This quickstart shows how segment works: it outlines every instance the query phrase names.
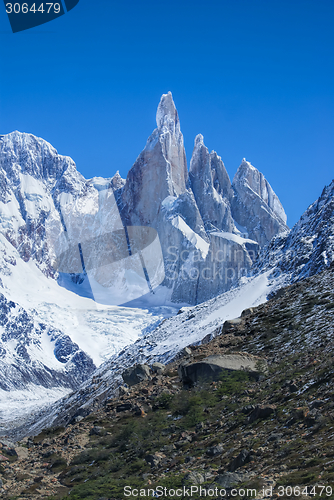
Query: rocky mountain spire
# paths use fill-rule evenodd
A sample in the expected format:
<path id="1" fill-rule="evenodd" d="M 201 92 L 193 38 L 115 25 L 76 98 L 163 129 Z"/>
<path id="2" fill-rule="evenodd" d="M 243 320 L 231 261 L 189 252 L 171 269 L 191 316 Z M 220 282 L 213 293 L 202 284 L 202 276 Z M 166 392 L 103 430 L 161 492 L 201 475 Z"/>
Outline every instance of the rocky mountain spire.
<path id="1" fill-rule="evenodd" d="M 167 94 L 163 94 L 158 107 L 156 117 L 160 143 L 162 147 L 162 151 L 166 160 L 170 165 L 170 173 L 172 180 L 172 185 L 171 187 L 175 194 L 180 194 L 185 191 L 188 175 L 186 157 L 184 146 L 183 136 L 180 130 L 180 123 L 178 115 L 172 96 L 171 91 Z"/>
<path id="2" fill-rule="evenodd" d="M 124 190 L 123 203 L 127 208 L 126 212 L 131 215 L 132 223 L 152 223 L 155 219 L 160 210 L 162 201 L 169 196 L 178 196 L 185 192 L 188 178 L 186 158 L 183 139 L 178 114 L 170 92 L 161 97 L 156 116 L 157 127 L 148 139 L 145 147 L 128 173 L 126 185 Z"/>
<path id="3" fill-rule="evenodd" d="M 238 224 L 247 228 L 249 237 L 263 245 L 269 242 L 274 235 L 289 230 L 286 224 L 287 218 L 282 205 L 276 194 L 262 173 L 260 172 L 244 158 L 235 175 L 233 181 L 233 186 L 235 193 L 232 203 L 232 211 L 233 217 Z"/>
<path id="4" fill-rule="evenodd" d="M 234 228 L 234 222 L 232 218 L 230 207 L 230 201 L 233 196 L 233 191 L 231 187 L 231 183 L 223 162 L 216 152 L 209 153 L 208 149 L 204 144 L 204 140 L 202 135 L 198 134 L 195 139 L 195 143 L 190 165 L 189 177 L 191 186 L 204 223 L 207 230 L 217 229 L 223 231 L 232 232 Z"/>

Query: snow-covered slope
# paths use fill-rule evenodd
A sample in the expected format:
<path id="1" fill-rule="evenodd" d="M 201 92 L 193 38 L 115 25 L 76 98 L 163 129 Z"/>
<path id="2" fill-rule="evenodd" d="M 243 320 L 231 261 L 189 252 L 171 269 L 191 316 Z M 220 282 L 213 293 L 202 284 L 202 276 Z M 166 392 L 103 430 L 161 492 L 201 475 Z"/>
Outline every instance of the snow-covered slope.
<path id="1" fill-rule="evenodd" d="M 314 203 L 310 205 L 290 232 L 284 233 L 273 238 L 269 245 L 263 248 L 259 255 L 254 269 L 254 273 L 264 272 L 271 269 L 273 276 L 283 276 L 286 282 L 293 282 L 318 273 L 330 266 L 334 259 L 334 180 L 330 185 L 325 187 L 321 195 Z"/>
<path id="2" fill-rule="evenodd" d="M 3 394 L 0 400 L 0 422 L 7 419 L 9 400 L 14 415 L 15 409 L 26 409 L 21 400 L 33 401 L 36 407 L 60 397 L 71 389 L 78 387 L 98 366 L 125 346 L 135 341 L 143 332 L 147 331 L 173 312 L 172 308 L 140 309 L 111 306 L 99 306 L 93 299 L 80 296 L 58 285 L 55 280 L 44 275 L 34 261 L 25 262 L 21 259 L 17 250 L 0 233 L 0 274 L 1 282 L 0 305 L 0 389 L 11 392 L 11 396 Z"/>

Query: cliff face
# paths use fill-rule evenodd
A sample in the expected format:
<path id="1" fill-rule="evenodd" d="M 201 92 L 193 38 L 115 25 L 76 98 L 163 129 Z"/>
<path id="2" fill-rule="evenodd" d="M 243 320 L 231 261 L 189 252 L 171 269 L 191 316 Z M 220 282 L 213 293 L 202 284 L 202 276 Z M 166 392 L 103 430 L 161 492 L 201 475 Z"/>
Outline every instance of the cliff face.
<path id="1" fill-rule="evenodd" d="M 288 230 L 286 223 L 287 218 L 281 203 L 268 182 L 260 172 L 244 159 L 243 160 L 237 171 L 233 180 L 233 186 L 235 193 L 232 203 L 232 207 L 233 215 L 238 224 L 245 226 L 248 230 L 249 237 L 256 240 L 261 246 L 266 244 L 277 234 L 284 232 Z"/>
<path id="2" fill-rule="evenodd" d="M 197 135 L 190 165 L 190 173 L 189 173 L 192 189 L 206 228 L 209 231 L 215 230 L 228 232 L 232 233 L 235 229 L 234 221 L 232 216 L 230 203 L 233 197 L 233 191 L 230 180 L 224 165 L 220 157 L 214 152 L 210 153 L 204 144 L 203 135 Z"/>

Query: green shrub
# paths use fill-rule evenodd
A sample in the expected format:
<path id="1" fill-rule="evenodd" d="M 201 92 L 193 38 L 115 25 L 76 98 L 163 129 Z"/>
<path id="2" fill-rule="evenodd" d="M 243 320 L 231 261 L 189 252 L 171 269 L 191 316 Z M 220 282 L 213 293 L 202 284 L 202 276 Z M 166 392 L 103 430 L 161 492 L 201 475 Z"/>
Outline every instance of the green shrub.
<path id="1" fill-rule="evenodd" d="M 228 395 L 236 395 L 242 393 L 245 389 L 247 384 L 250 380 L 251 377 L 249 373 L 241 370 L 237 370 L 233 371 L 223 370 L 220 376 L 220 380 L 222 384 L 217 391 L 219 396 Z"/>

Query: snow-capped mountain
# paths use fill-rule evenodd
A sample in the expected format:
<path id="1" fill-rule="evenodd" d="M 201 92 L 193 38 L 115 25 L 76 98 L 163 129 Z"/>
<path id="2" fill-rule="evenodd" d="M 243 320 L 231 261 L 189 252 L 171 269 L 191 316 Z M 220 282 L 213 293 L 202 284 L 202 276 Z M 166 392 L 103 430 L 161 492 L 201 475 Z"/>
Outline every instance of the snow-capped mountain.
<path id="1" fill-rule="evenodd" d="M 244 160 L 239 168 L 232 185 L 221 158 L 213 151 L 210 155 L 201 135 L 197 136 L 188 174 L 186 166 L 186 159 L 179 119 L 171 93 L 162 96 L 157 112 L 157 127 L 149 138 L 145 147 L 128 174 L 124 188 L 120 196 L 120 213 L 126 225 L 148 225 L 158 232 L 165 264 L 165 279 L 163 284 L 171 301 L 192 304 L 203 302 L 231 288 L 243 274 L 247 274 L 257 253 L 259 246 L 270 241 L 273 236 L 287 230 L 284 210 L 272 188 L 256 168 Z M 244 206 L 246 214 L 241 214 Z"/>
<path id="2" fill-rule="evenodd" d="M 200 134 L 196 139 L 188 177 L 186 158 L 178 114 L 170 92 L 162 96 L 157 112 L 157 127 L 149 138 L 144 149 L 129 172 L 126 180 L 121 179 L 118 173 L 110 179 L 95 178 L 85 181 L 70 158 L 62 156 L 47 142 L 31 135 L 14 132 L 0 139 L 0 231 L 16 249 L 25 262 L 33 260 L 46 276 L 58 279 L 59 283 L 81 295 L 93 297 L 103 303 L 120 304 L 147 294 L 149 300 L 153 288 L 162 284 L 154 303 L 168 299 L 172 302 L 192 304 L 199 303 L 229 289 L 251 266 L 260 245 L 269 242 L 273 236 L 287 230 L 285 213 L 277 197 L 266 180 L 250 163 L 242 161 L 232 185 L 221 158 L 214 152 L 209 153 Z M 151 228 L 153 235 L 134 233 L 133 227 Z M 136 238 L 140 240 L 140 248 L 133 252 L 129 243 Z M 126 260 L 131 255 L 131 266 Z"/>
<path id="3" fill-rule="evenodd" d="M 153 329 L 161 320 L 174 314 L 181 306 L 199 304 L 236 286 L 240 277 L 248 273 L 260 247 L 274 236 L 287 230 L 285 214 L 279 200 L 266 180 L 250 163 L 243 161 L 232 184 L 222 161 L 216 152 L 209 153 L 201 135 L 197 136 L 188 174 L 185 152 L 178 114 L 170 92 L 162 96 L 157 112 L 157 126 L 124 181 L 118 173 L 107 179 L 97 177 L 87 180 L 78 172 L 72 159 L 61 155 L 47 142 L 30 134 L 15 132 L 0 137 L 0 292 L 1 336 L 0 345 L 1 367 L 0 375 L 1 399 L 6 406 L 10 389 L 12 398 L 22 401 L 22 392 L 27 388 L 26 400 L 36 400 L 36 394 L 46 402 L 45 389 L 53 391 L 50 399 L 77 387 L 93 370 L 122 349 Z M 128 307 L 118 307 L 126 302 Z"/>
<path id="4" fill-rule="evenodd" d="M 304 278 L 318 273 L 330 266 L 334 259 L 334 180 L 330 185 L 325 187 L 321 195 L 314 203 L 310 205 L 290 232 L 275 236 L 270 243 L 261 250 L 254 268 L 254 273 L 264 272 L 270 270 L 275 277 L 281 276 L 287 282 L 294 282 Z"/>

